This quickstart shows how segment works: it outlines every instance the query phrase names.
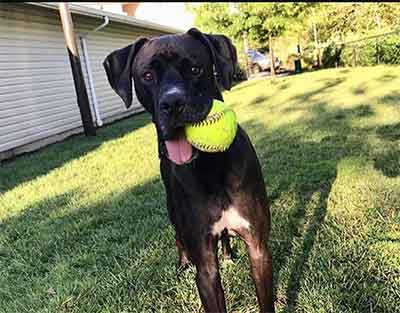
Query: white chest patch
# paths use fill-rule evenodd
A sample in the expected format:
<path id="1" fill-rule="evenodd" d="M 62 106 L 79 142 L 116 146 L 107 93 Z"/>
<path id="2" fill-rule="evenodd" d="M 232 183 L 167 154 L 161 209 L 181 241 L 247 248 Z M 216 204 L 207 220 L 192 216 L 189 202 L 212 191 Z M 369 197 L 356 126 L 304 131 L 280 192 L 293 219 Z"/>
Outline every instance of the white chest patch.
<path id="1" fill-rule="evenodd" d="M 212 228 L 211 233 L 214 235 L 220 235 L 226 228 L 230 234 L 234 233 L 235 230 L 244 229 L 249 229 L 250 225 L 250 224 L 247 220 L 240 216 L 235 207 L 231 206 L 227 209 L 228 210 L 223 211 L 221 218 L 216 222 L 212 225 Z"/>

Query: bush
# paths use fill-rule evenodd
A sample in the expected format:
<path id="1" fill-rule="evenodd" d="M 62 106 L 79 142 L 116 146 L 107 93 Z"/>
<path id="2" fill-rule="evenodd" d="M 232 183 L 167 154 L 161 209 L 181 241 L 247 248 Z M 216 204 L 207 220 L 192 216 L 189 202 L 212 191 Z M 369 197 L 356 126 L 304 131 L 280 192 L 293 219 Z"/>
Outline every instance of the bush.
<path id="1" fill-rule="evenodd" d="M 398 35 L 378 39 L 378 42 L 374 39 L 369 40 L 364 42 L 360 42 L 355 45 L 340 46 L 333 43 L 330 44 L 324 49 L 321 60 L 323 68 L 330 68 L 338 66 L 353 66 L 355 62 L 357 66 L 371 66 L 377 64 L 377 57 L 379 57 L 379 64 L 387 64 L 391 65 L 400 64 L 400 36 Z"/>
<path id="2" fill-rule="evenodd" d="M 327 68 L 342 66 L 343 66 L 343 62 L 341 58 L 343 50 L 343 46 L 339 46 L 334 43 L 331 43 L 323 50 L 321 59 L 322 67 Z"/>
<path id="3" fill-rule="evenodd" d="M 381 63 L 388 64 L 400 64 L 400 38 L 399 34 L 394 36 L 388 37 L 384 39 L 384 40 L 380 42 L 379 49 L 381 53 L 380 58 Z"/>
<path id="4" fill-rule="evenodd" d="M 353 66 L 355 61 L 356 66 L 369 66 L 376 65 L 376 51 L 377 51 L 375 42 L 370 41 L 358 46 L 345 46 L 342 57 L 342 61 L 345 66 Z"/>
<path id="5" fill-rule="evenodd" d="M 311 69 L 314 63 L 314 58 L 315 60 L 314 53 L 314 46 L 311 44 L 304 47 L 301 55 L 302 59 L 302 65 L 303 69 Z"/>
<path id="6" fill-rule="evenodd" d="M 357 43 L 357 46 L 350 45 L 342 47 L 337 46 L 334 42 L 324 49 L 322 57 L 322 64 L 324 68 L 328 68 L 338 66 L 353 66 L 355 61 L 357 66 L 367 66 L 376 65 L 379 56 L 379 64 L 387 64 L 391 65 L 400 64 L 400 36 L 397 35 L 378 39 L 378 42 L 374 39 L 363 42 Z"/>

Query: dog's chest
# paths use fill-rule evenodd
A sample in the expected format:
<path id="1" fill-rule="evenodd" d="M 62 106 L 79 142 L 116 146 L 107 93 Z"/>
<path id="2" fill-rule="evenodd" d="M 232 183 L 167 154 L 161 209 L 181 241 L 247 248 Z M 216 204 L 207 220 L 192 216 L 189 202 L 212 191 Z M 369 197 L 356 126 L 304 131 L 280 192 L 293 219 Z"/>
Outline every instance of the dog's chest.
<path id="1" fill-rule="evenodd" d="M 245 218 L 241 216 L 236 208 L 232 205 L 227 208 L 227 209 L 222 211 L 222 215 L 211 227 L 211 233 L 214 235 L 220 235 L 226 229 L 230 235 L 236 235 L 237 232 L 243 230 L 248 230 L 250 227 L 250 223 Z"/>

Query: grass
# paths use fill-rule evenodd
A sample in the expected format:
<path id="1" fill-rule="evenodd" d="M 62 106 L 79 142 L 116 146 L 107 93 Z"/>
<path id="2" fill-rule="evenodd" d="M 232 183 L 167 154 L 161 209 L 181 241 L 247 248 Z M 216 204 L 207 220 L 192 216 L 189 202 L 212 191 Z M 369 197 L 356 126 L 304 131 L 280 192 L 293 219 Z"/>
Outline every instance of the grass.
<path id="1" fill-rule="evenodd" d="M 273 224 L 271 243 L 274 259 L 275 286 L 278 312 L 400 312 L 400 91 L 400 67 L 380 67 L 327 70 L 278 79 L 274 82 L 259 80 L 240 84 L 225 94 L 226 101 L 234 107 L 241 124 L 248 132 L 259 155 L 272 204 Z M 177 280 L 175 271 L 176 259 L 173 230 L 167 219 L 164 190 L 159 175 L 154 127 L 145 113 L 100 129 L 96 138 L 76 137 L 2 164 L 0 170 L 0 312 L 103 312 L 201 312 L 192 268 Z M 234 239 L 233 244 L 238 253 L 238 259 L 234 264 L 222 263 L 221 268 L 229 312 L 244 313 L 257 312 L 254 288 L 250 279 L 245 248 L 241 241 Z"/>

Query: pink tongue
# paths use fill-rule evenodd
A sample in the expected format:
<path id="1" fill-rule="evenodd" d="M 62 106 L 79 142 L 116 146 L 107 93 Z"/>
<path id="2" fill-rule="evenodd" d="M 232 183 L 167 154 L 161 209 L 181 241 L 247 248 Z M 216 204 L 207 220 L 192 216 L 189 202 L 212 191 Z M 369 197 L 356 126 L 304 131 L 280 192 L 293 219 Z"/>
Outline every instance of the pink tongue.
<path id="1" fill-rule="evenodd" d="M 192 148 L 191 144 L 186 140 L 183 130 L 179 135 L 179 137 L 173 140 L 167 140 L 165 141 L 168 152 L 168 156 L 170 160 L 179 165 L 183 164 L 190 160 L 192 156 Z"/>

